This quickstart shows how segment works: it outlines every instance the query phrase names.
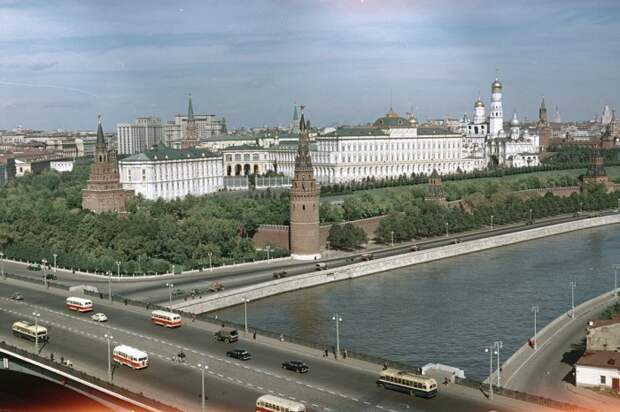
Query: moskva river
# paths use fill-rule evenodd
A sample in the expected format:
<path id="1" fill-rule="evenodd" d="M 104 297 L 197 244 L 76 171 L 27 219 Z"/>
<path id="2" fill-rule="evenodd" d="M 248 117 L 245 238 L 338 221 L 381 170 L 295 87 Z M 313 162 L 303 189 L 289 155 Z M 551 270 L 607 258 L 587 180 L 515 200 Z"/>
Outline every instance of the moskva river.
<path id="1" fill-rule="evenodd" d="M 250 303 L 248 307 L 249 325 L 331 346 L 335 344 L 335 324 L 331 316 L 337 312 L 343 320 L 340 326 L 341 348 L 420 366 L 430 362 L 439 362 L 464 369 L 467 376 L 480 379 L 488 376 L 488 358 L 483 348 L 495 341 L 503 341 L 501 356 L 504 361 L 533 335 L 532 305 L 539 305 L 538 322 L 539 329 L 571 307 L 571 281 L 577 282 L 574 291 L 575 305 L 614 288 L 614 264 L 620 264 L 620 225 L 609 227 L 585 230 L 410 267 L 357 279 L 285 294 Z M 243 306 L 217 312 L 219 317 L 243 323 Z"/>

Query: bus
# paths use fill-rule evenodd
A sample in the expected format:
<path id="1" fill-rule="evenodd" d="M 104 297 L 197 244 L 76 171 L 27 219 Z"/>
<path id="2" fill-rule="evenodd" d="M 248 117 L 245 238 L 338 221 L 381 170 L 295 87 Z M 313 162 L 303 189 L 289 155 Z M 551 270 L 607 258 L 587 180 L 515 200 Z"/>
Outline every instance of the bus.
<path id="1" fill-rule="evenodd" d="M 257 399 L 256 404 L 256 412 L 306 412 L 306 408 L 304 404 L 287 399 L 271 395 L 263 395 Z"/>
<path id="2" fill-rule="evenodd" d="M 151 319 L 154 324 L 171 328 L 180 327 L 182 323 L 181 316 L 175 313 L 158 310 L 154 310 L 156 311 L 152 311 L 152 315 Z"/>
<path id="3" fill-rule="evenodd" d="M 83 298 L 77 297 L 68 297 L 66 300 L 66 305 L 68 309 L 80 312 L 87 312 L 93 310 L 93 304 L 91 300 Z"/>
<path id="4" fill-rule="evenodd" d="M 140 369 L 146 368 L 148 365 L 148 354 L 144 352 L 126 345 L 118 345 L 113 350 L 113 361 L 119 364 L 128 366 L 135 370 Z"/>
<path id="5" fill-rule="evenodd" d="M 12 326 L 12 331 L 14 336 L 26 339 L 33 341 L 36 341 L 38 336 L 38 342 L 44 342 L 49 340 L 47 329 L 44 327 L 39 325 L 35 326 L 35 324 L 31 322 L 25 321 L 15 321 Z"/>
<path id="6" fill-rule="evenodd" d="M 382 386 L 386 389 L 390 389 L 425 398 L 431 398 L 435 396 L 437 392 L 437 383 L 435 379 L 426 377 L 408 372 L 389 368 L 382 371 L 379 378 L 376 382 L 378 386 Z"/>

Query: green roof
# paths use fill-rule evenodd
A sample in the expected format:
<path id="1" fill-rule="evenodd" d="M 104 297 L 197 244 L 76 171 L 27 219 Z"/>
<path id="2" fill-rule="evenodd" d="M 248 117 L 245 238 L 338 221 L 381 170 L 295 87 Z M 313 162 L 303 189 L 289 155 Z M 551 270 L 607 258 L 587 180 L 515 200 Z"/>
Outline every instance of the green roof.
<path id="1" fill-rule="evenodd" d="M 417 132 L 418 136 L 437 135 L 460 135 L 457 133 L 453 132 L 448 129 L 439 127 L 418 127 Z"/>
<path id="2" fill-rule="evenodd" d="M 210 137 L 204 140 L 208 142 L 221 141 L 232 141 L 236 140 L 255 141 L 257 137 L 250 135 L 220 135 L 218 136 Z"/>
<path id="3" fill-rule="evenodd" d="M 266 150 L 265 148 L 255 145 L 246 144 L 242 144 L 242 145 L 229 146 L 221 150 L 222 152 L 229 151 L 247 150 L 250 151 L 262 151 Z"/>
<path id="4" fill-rule="evenodd" d="M 220 156 L 206 149 L 197 149 L 193 148 L 189 149 L 174 149 L 166 147 L 158 147 L 158 148 L 147 150 L 142 153 L 130 156 L 122 160 L 122 162 L 138 162 L 158 160 L 172 160 L 193 159 L 207 157 L 218 157 Z"/>
<path id="5" fill-rule="evenodd" d="M 380 129 L 368 127 L 340 127 L 334 131 L 326 134 L 323 136 L 384 136 L 388 136 L 389 134 Z"/>

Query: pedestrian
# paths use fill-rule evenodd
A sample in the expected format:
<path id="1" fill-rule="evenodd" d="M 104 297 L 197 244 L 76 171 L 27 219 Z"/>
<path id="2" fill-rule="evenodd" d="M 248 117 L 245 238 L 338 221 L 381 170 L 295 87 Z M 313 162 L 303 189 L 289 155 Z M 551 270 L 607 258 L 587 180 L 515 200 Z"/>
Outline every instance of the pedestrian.
<path id="1" fill-rule="evenodd" d="M 64 356 L 61 356 L 61 364 L 64 364 Z"/>
<path id="2" fill-rule="evenodd" d="M 346 347 L 343 351 L 343 359 L 346 359 L 347 357 L 347 352 Z"/>
<path id="3" fill-rule="evenodd" d="M 324 357 L 328 357 L 328 350 L 329 349 L 325 348 L 324 353 Z"/>
<path id="4" fill-rule="evenodd" d="M 383 370 L 387 370 L 388 368 L 387 362 L 384 362 L 383 366 Z"/>
<path id="5" fill-rule="evenodd" d="M 257 334 L 255 330 L 253 332 L 253 339 L 256 340 L 256 338 Z"/>
<path id="6" fill-rule="evenodd" d="M 194 314 L 192 314 L 192 322 L 195 322 L 196 318 L 196 315 Z"/>
<path id="7" fill-rule="evenodd" d="M 447 386 L 448 386 L 449 381 L 448 377 L 445 377 L 444 380 L 444 385 Z"/>
<path id="8" fill-rule="evenodd" d="M 50 359 L 53 363 L 54 359 L 54 354 L 52 353 L 50 353 Z"/>
<path id="9" fill-rule="evenodd" d="M 284 342 L 284 335 L 282 332 L 280 335 L 280 341 L 283 342 Z"/>

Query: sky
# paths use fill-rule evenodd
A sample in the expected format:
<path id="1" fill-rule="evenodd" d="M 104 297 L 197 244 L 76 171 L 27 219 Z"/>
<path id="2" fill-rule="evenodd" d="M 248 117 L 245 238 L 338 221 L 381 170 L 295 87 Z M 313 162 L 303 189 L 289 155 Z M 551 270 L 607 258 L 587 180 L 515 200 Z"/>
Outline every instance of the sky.
<path id="1" fill-rule="evenodd" d="M 471 113 L 478 95 L 489 105 L 490 86 L 497 73 L 504 86 L 504 111 L 507 118 L 515 111 L 522 117 L 535 118 L 543 95 L 552 117 L 557 104 L 564 120 L 586 120 L 601 114 L 604 104 L 617 105 L 620 94 L 620 0 L 256 0 L 238 1 L 74 0 L 0 0 L 0 130 L 22 126 L 37 129 L 95 129 L 98 113 L 102 113 L 105 130 L 114 131 L 118 122 L 129 122 L 140 116 L 156 116 L 166 121 L 187 110 L 188 93 L 192 95 L 195 113 L 207 113 L 225 117 L 229 128 L 289 124 L 295 104 L 305 104 L 307 117 L 315 126 L 368 123 L 386 113 L 391 103 L 399 114 L 414 110 L 419 120 Z"/>

